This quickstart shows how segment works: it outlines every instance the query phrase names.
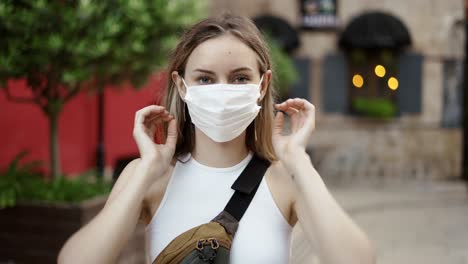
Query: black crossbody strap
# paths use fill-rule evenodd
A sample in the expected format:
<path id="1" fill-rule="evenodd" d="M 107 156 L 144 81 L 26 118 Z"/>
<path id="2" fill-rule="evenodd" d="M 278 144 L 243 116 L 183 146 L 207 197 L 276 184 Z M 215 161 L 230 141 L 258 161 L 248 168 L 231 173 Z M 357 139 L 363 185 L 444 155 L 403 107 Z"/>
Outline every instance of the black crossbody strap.
<path id="1" fill-rule="evenodd" d="M 235 190 L 235 192 L 227 204 L 224 210 L 231 215 L 239 222 L 243 216 L 251 202 L 261 182 L 266 171 L 270 165 L 270 162 L 261 158 L 256 155 L 254 155 L 252 159 L 248 164 L 234 183 L 231 188 Z"/>

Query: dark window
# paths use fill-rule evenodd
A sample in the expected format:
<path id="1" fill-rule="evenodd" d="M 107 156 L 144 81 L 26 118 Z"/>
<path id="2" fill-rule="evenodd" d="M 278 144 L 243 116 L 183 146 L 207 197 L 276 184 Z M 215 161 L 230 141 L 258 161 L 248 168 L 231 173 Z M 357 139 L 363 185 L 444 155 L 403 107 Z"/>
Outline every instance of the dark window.
<path id="1" fill-rule="evenodd" d="M 322 99 L 324 111 L 328 113 L 336 113 L 366 116 L 382 117 L 382 113 L 391 113 L 383 116 L 390 117 L 397 116 L 401 114 L 420 114 L 422 106 L 422 70 L 423 58 L 420 54 L 401 52 L 392 52 L 389 60 L 387 55 L 383 55 L 376 52 L 366 52 L 357 53 L 347 52 L 345 56 L 343 53 L 333 53 L 325 56 L 322 69 L 323 73 L 322 82 Z M 356 88 L 352 83 L 353 77 L 359 74 L 363 82 L 361 89 Z M 353 101 L 359 102 L 358 98 L 366 98 L 361 100 L 361 105 L 356 108 L 368 108 L 366 113 L 359 113 L 355 107 L 351 106 Z M 382 65 L 385 69 L 385 73 L 384 77 L 378 77 L 375 73 L 375 65 Z M 388 80 L 393 76 L 398 83 L 397 89 L 393 92 L 388 86 Z M 395 111 L 388 111 L 388 109 L 395 109 Z"/>

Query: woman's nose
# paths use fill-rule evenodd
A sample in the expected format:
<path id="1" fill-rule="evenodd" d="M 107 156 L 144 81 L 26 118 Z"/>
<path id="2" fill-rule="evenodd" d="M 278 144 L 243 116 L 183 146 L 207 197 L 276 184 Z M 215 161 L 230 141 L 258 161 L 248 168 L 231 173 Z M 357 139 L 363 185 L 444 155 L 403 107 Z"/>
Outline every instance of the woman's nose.
<path id="1" fill-rule="evenodd" d="M 219 78 L 217 82 L 217 83 L 222 84 L 228 84 L 229 83 L 228 78 Z"/>

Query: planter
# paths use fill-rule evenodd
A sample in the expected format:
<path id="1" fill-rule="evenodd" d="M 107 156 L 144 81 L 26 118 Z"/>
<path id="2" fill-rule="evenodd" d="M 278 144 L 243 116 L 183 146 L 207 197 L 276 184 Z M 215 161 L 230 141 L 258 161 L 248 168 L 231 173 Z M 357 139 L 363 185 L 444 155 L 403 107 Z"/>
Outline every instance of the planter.
<path id="1" fill-rule="evenodd" d="M 0 210 L 0 263 L 56 263 L 58 254 L 61 248 L 68 238 L 81 227 L 92 219 L 103 207 L 107 197 L 99 197 L 76 204 L 21 203 L 14 207 Z M 136 230 L 137 237 L 132 238 L 132 243 L 129 243 L 129 247 L 123 251 L 119 261 L 120 263 L 144 263 L 144 232 Z M 137 260 L 136 256 L 140 258 L 141 262 Z M 128 262 L 125 262 L 125 259 L 132 260 Z"/>
<path id="2" fill-rule="evenodd" d="M 396 105 L 390 99 L 384 98 L 376 98 L 356 97 L 351 101 L 352 108 L 351 110 L 354 115 L 377 119 L 387 120 L 397 116 L 397 112 Z"/>

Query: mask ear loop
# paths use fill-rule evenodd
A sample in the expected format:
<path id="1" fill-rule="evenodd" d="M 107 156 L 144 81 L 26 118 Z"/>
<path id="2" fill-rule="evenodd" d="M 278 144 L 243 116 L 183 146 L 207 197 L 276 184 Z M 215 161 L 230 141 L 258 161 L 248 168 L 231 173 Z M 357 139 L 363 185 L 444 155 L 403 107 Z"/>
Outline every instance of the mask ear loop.
<path id="1" fill-rule="evenodd" d="M 186 107 L 186 103 L 184 99 L 180 97 L 180 99 L 183 103 L 182 108 L 183 122 L 187 121 L 186 120 L 186 110 L 185 112 Z M 184 78 L 180 77 L 181 78 L 184 85 L 187 91 L 188 91 L 188 87 L 186 83 L 185 82 Z"/>
<path id="2" fill-rule="evenodd" d="M 260 88 L 261 87 L 264 75 L 265 74 L 262 74 L 259 84 Z"/>
<path id="3" fill-rule="evenodd" d="M 183 103 L 182 108 L 182 113 L 183 117 L 182 118 L 184 123 L 186 120 L 185 121 L 186 117 L 185 111 L 186 105 L 185 101 L 181 98 L 181 99 Z"/>
<path id="4" fill-rule="evenodd" d="M 256 120 L 258 118 L 255 118 L 254 121 L 254 135 L 255 141 L 256 143 L 258 139 L 257 136 L 256 123 L 257 123 Z"/>
<path id="5" fill-rule="evenodd" d="M 256 124 L 257 122 L 257 118 L 255 118 L 254 121 L 254 135 L 255 141 L 256 143 L 258 139 L 257 134 Z M 261 97 L 261 91 L 262 85 L 264 74 L 262 74 L 259 84 L 260 95 Z M 259 100 L 257 102 L 259 105 L 261 102 L 260 97 Z"/>
<path id="6" fill-rule="evenodd" d="M 260 98 L 262 94 L 261 95 L 262 85 L 264 74 L 262 74 L 260 81 L 258 85 L 259 87 L 259 91 L 260 95 L 258 99 L 257 100 L 257 101 L 258 106 L 261 102 L 261 99 Z"/>
<path id="7" fill-rule="evenodd" d="M 184 85 L 187 90 L 188 90 L 188 86 L 185 81 L 183 77 L 179 77 L 181 78 Z"/>

